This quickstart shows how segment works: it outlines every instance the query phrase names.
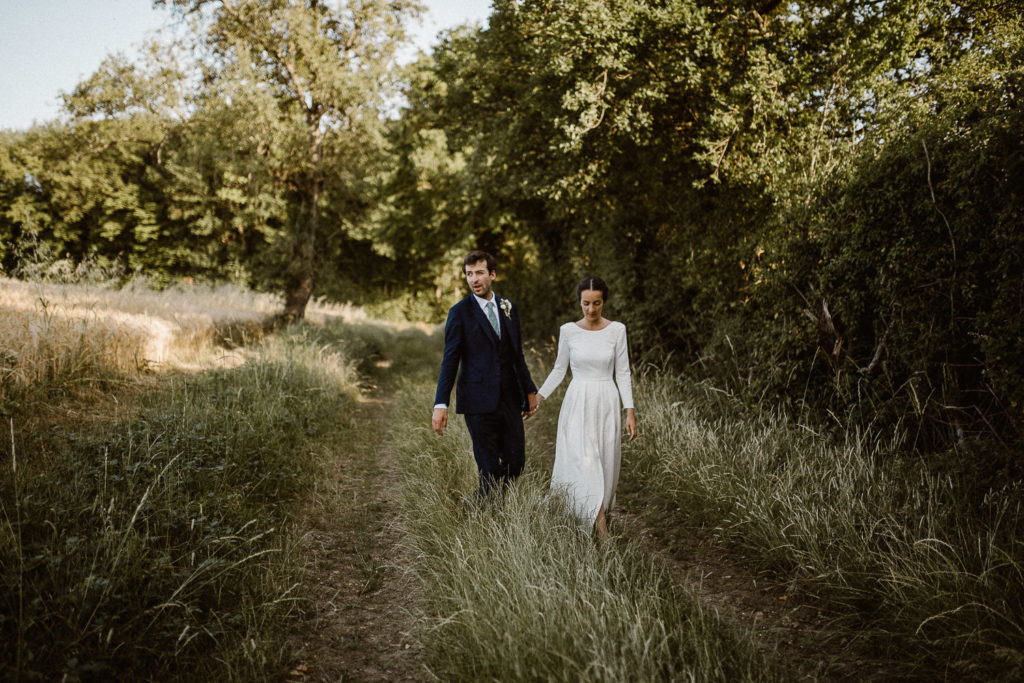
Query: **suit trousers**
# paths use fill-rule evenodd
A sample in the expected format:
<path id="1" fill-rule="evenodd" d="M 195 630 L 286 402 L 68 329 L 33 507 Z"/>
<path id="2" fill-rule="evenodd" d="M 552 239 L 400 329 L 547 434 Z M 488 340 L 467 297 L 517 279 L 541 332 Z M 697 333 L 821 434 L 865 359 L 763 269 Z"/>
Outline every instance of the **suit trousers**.
<path id="1" fill-rule="evenodd" d="M 492 413 L 464 414 L 468 430 L 472 439 L 474 456 L 479 472 L 479 482 L 478 495 L 486 495 L 498 484 L 506 485 L 521 474 L 525 461 L 525 434 L 522 417 L 521 399 L 513 384 L 511 388 L 503 382 L 498 410 Z"/>

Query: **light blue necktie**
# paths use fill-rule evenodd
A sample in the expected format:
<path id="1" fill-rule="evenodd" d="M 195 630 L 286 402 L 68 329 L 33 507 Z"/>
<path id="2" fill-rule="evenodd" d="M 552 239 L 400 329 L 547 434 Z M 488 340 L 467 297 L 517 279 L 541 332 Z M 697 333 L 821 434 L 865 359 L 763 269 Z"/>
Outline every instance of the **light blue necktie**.
<path id="1" fill-rule="evenodd" d="M 486 305 L 487 315 L 492 327 L 499 338 L 500 338 L 500 331 L 499 322 L 495 310 L 495 305 L 493 301 L 489 301 Z"/>

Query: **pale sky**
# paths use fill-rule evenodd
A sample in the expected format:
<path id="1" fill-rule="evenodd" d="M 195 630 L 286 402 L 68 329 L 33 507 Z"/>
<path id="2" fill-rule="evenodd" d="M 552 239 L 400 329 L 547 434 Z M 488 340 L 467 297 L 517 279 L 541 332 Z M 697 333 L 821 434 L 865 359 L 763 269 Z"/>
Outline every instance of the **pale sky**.
<path id="1" fill-rule="evenodd" d="M 170 13 L 165 9 L 154 9 L 150 0 L 0 0 L 0 129 L 21 129 L 56 118 L 60 108 L 60 93 L 70 91 L 82 80 L 92 74 L 108 54 L 120 52 L 131 58 L 142 41 L 154 31 L 170 24 Z M 490 0 L 424 0 L 429 10 L 417 32 L 416 44 L 425 50 L 431 45 L 439 31 L 469 22 L 485 23 L 490 11 Z"/>

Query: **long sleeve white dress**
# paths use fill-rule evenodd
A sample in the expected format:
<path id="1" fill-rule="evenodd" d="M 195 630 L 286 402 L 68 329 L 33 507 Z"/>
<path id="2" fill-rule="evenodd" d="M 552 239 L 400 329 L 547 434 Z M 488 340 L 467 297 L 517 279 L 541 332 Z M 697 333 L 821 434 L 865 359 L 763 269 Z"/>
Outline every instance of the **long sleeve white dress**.
<path id="1" fill-rule="evenodd" d="M 602 506 L 607 512 L 614 504 L 620 465 L 621 441 L 621 409 L 633 408 L 626 329 L 622 323 L 614 322 L 599 330 L 585 330 L 573 321 L 560 327 L 557 358 L 552 370 L 537 393 L 546 399 L 563 381 L 568 367 L 572 372 L 572 379 L 565 393 L 559 414 L 551 488 L 566 495 L 581 522 L 591 529 Z"/>

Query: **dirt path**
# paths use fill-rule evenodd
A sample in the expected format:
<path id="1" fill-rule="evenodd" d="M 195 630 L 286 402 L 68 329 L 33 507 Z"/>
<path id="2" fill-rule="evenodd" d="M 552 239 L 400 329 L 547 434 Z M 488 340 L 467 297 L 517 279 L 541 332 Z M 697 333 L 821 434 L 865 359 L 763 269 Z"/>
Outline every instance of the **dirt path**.
<path id="1" fill-rule="evenodd" d="M 417 583 L 401 569 L 412 564 L 404 561 L 400 530 L 396 524 L 399 508 L 396 458 L 382 437 L 390 408 L 390 396 L 381 390 L 360 402 L 357 412 L 358 425 L 352 452 L 330 454 L 335 468 L 326 478 L 309 514 L 309 530 L 303 542 L 309 562 L 307 581 L 313 605 L 290 639 L 299 661 L 282 681 L 419 681 L 428 677 L 414 632 Z M 890 680 L 900 666 L 882 660 L 851 632 L 840 627 L 826 603 L 792 583 L 784 583 L 752 570 L 752 565 L 719 545 L 712 536 L 681 527 L 680 513 L 650 509 L 642 491 L 630 491 L 628 485 L 621 487 L 612 532 L 636 540 L 657 557 L 673 580 L 698 596 L 707 611 L 754 635 L 765 653 L 773 653 L 794 681 Z M 528 446 L 534 466 L 550 467 L 551 444 L 539 430 L 528 429 Z"/>
<path id="2" fill-rule="evenodd" d="M 427 678 L 417 642 L 411 634 L 416 620 L 410 609 L 416 604 L 417 583 L 403 572 L 401 533 L 396 525 L 399 507 L 396 461 L 381 437 L 390 407 L 390 399 L 379 392 L 360 401 L 356 413 L 357 425 L 351 452 L 330 453 L 334 469 L 327 475 L 310 512 L 310 526 L 303 543 L 309 564 L 306 580 L 313 605 L 290 639 L 293 650 L 298 653 L 298 662 L 282 680 L 290 681 L 418 681 Z"/>

